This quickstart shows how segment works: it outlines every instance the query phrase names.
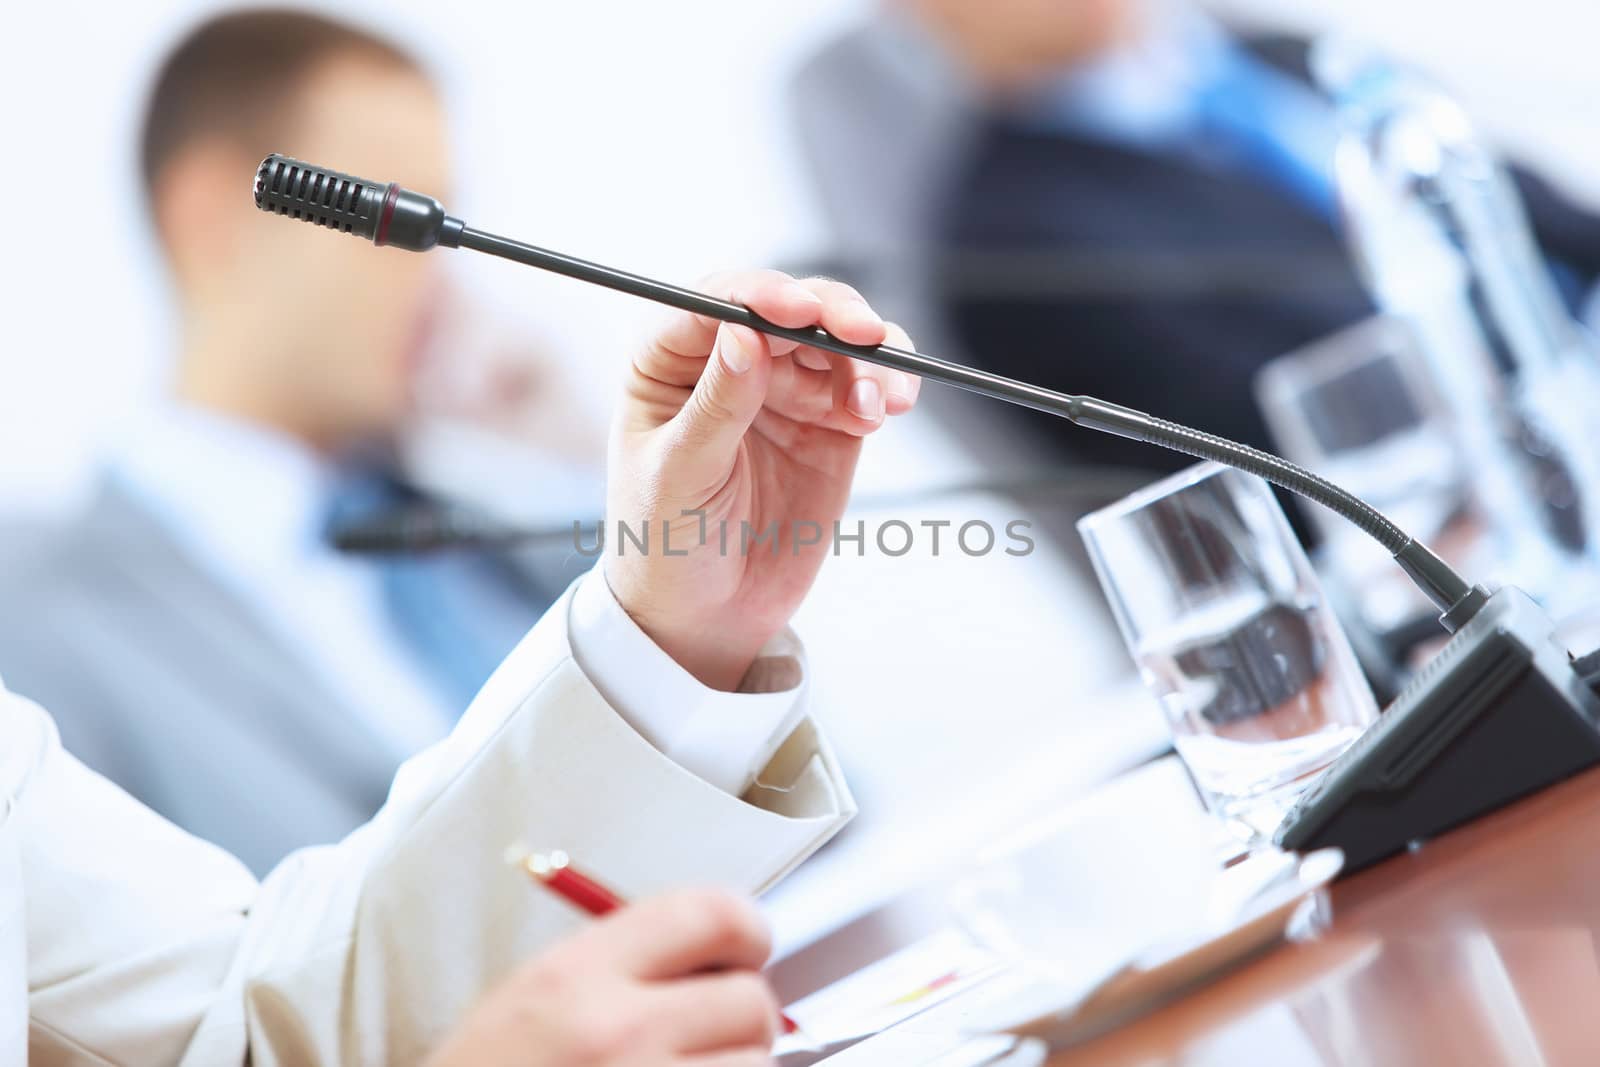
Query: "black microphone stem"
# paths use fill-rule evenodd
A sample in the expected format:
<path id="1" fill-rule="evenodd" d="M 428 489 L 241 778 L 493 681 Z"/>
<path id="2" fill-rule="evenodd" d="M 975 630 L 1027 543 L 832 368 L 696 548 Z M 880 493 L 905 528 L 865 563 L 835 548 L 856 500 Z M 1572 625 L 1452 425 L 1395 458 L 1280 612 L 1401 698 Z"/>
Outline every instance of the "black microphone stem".
<path id="1" fill-rule="evenodd" d="M 842 341 L 819 327 L 791 328 L 772 323 L 747 308 L 691 290 L 587 261 L 579 258 L 465 227 L 460 234 L 460 247 L 489 254 L 725 322 L 744 325 L 759 332 L 899 370 L 1053 414 L 1062 415 L 1060 394 L 953 362 L 888 345 L 857 345 Z"/>
<path id="2" fill-rule="evenodd" d="M 743 306 L 674 285 L 464 226 L 459 232 L 459 247 L 489 254 L 725 322 L 747 326 L 762 333 L 913 374 L 979 394 L 1061 417 L 1077 424 L 1182 452 L 1249 472 L 1332 509 L 1377 539 L 1445 615 L 1444 623 L 1451 628 L 1478 606 L 1472 587 L 1424 545 L 1408 536 L 1387 518 L 1353 494 L 1281 457 L 1140 412 L 1088 397 L 1064 394 L 942 359 L 889 345 L 860 345 L 844 342 L 819 327 L 791 328 L 772 323 Z"/>

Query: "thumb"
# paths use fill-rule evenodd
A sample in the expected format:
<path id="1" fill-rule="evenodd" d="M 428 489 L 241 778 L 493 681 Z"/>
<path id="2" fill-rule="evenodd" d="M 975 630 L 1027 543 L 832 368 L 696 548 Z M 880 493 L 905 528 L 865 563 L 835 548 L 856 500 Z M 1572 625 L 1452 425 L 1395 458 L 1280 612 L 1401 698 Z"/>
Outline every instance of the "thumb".
<path id="1" fill-rule="evenodd" d="M 677 417 L 683 428 L 685 438 L 691 447 L 706 450 L 719 457 L 731 455 L 763 406 L 770 372 L 770 351 L 765 337 L 748 327 L 724 323 L 719 327 L 712 352 L 691 395 Z"/>

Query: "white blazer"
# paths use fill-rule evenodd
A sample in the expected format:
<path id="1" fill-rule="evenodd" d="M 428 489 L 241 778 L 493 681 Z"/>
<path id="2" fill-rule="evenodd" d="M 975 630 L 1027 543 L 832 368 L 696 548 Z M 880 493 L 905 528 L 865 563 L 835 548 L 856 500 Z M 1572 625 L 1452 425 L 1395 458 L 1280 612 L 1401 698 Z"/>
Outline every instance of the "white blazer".
<path id="1" fill-rule="evenodd" d="M 507 866 L 502 853 L 513 842 L 566 851 L 629 898 L 680 885 L 718 884 L 759 893 L 828 839 L 856 810 L 833 757 L 809 717 L 804 719 L 742 799 L 718 790 L 659 753 L 611 709 L 572 658 L 566 627 L 568 591 L 492 677 L 450 737 L 403 765 L 382 811 L 340 844 L 295 852 L 259 884 L 235 858 L 162 820 L 62 751 L 49 716 L 0 688 L 0 1065 L 148 1065 L 405 1064 L 418 1062 L 497 976 L 587 920 Z"/>

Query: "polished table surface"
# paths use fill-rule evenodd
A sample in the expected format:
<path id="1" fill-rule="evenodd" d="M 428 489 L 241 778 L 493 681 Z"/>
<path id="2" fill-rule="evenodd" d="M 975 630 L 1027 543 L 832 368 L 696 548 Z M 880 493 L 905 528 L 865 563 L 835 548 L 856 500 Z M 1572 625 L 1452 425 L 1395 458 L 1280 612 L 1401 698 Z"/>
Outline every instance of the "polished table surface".
<path id="1" fill-rule="evenodd" d="M 1117 1031 L 1051 1057 L 1050 1067 L 1251 1065 L 1536 1065 L 1600 1064 L 1600 968 L 1595 933 L 1600 926 L 1600 770 L 1592 770 L 1338 883 L 1332 891 L 1333 923 L 1317 940 L 1277 948 L 1227 976 Z"/>

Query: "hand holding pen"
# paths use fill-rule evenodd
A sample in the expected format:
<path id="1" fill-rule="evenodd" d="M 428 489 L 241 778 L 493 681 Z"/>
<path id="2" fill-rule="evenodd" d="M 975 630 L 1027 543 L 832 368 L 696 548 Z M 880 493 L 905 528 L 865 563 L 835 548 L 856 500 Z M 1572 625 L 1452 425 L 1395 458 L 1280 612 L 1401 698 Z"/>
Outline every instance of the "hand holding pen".
<path id="1" fill-rule="evenodd" d="M 622 899 L 614 893 L 572 866 L 566 853 L 558 850 L 550 853 L 537 853 L 516 856 L 516 862 L 525 869 L 532 879 L 545 886 L 570 903 L 594 917 L 602 917 L 624 906 Z M 798 1025 L 785 1014 L 780 1013 L 779 1021 L 782 1034 L 793 1034 L 799 1031 Z"/>
<path id="2" fill-rule="evenodd" d="M 721 891 L 680 891 L 622 907 L 551 948 L 507 978 L 475 1010 L 448 1045 L 438 1050 L 428 1067 L 477 1067 L 488 1064 L 528 1067 L 756 1067 L 768 1064 L 779 1027 L 779 1007 L 760 971 L 771 951 L 770 937 L 763 919 L 748 901 Z M 602 892 L 579 905 L 587 909 L 616 899 Z"/>

